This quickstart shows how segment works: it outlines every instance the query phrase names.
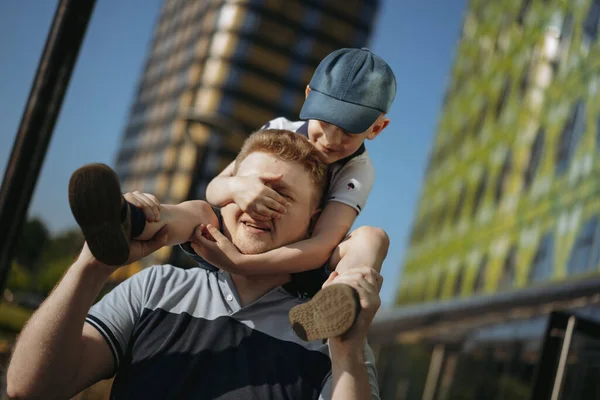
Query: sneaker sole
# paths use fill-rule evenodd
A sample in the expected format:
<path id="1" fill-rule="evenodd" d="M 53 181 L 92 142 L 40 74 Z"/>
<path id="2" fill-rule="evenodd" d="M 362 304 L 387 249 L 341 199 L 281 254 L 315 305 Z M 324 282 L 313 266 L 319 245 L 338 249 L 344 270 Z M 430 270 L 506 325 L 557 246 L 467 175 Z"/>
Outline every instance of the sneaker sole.
<path id="1" fill-rule="evenodd" d="M 91 164 L 80 168 L 72 174 L 69 184 L 69 201 L 71 210 L 82 231 L 91 252 L 98 261 L 108 265 L 122 265 L 126 263 L 129 257 L 129 240 L 123 228 L 121 216 L 122 208 L 122 197 L 119 180 L 115 172 L 104 164 Z"/>
<path id="2" fill-rule="evenodd" d="M 310 341 L 340 336 L 349 330 L 353 325 L 357 317 L 359 308 L 358 295 L 354 289 L 347 285 L 343 284 L 334 284 L 321 290 L 309 301 L 303 304 L 293 307 L 290 311 L 289 316 L 290 322 L 294 331 L 298 337 L 306 341 Z"/>

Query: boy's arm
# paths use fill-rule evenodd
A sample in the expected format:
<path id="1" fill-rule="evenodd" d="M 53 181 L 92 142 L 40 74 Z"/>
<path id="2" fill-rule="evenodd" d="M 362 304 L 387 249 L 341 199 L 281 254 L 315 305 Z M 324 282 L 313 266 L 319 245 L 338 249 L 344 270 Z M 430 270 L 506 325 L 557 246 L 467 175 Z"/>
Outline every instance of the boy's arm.
<path id="1" fill-rule="evenodd" d="M 263 272 L 270 272 L 277 270 L 284 272 L 299 272 L 311 270 L 322 266 L 326 264 L 333 251 L 346 235 L 357 217 L 357 213 L 351 206 L 335 201 L 329 201 L 320 215 L 310 238 L 260 254 L 248 255 L 248 261 L 242 265 L 249 269 L 245 273 L 256 270 Z"/>
<path id="2" fill-rule="evenodd" d="M 214 262 L 221 268 L 231 273 L 236 273 L 244 275 L 258 275 L 277 271 L 281 273 L 295 273 L 314 269 L 323 266 L 328 260 L 332 252 L 348 232 L 357 216 L 356 210 L 345 204 L 334 201 L 329 201 L 320 215 L 310 238 L 260 254 L 246 255 L 241 255 L 230 242 L 226 248 L 219 249 L 226 254 L 224 258 L 231 262 L 219 262 L 203 251 L 211 246 L 206 240 L 201 240 L 202 246 L 192 245 L 195 250 L 208 261 Z M 215 229 L 211 229 L 210 232 L 217 241 L 216 247 L 220 242 L 225 244 L 227 239 Z"/>
<path id="3" fill-rule="evenodd" d="M 209 203 L 218 207 L 222 207 L 233 201 L 233 192 L 232 187 L 233 181 L 232 179 L 235 166 L 235 161 L 233 161 L 218 175 L 211 180 L 206 190 L 206 198 Z"/>

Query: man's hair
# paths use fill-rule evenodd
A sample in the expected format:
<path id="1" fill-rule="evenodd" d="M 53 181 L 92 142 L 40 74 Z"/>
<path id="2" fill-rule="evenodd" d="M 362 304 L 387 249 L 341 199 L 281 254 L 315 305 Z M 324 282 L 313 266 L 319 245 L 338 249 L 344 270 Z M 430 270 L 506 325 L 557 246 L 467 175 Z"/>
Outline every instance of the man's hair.
<path id="1" fill-rule="evenodd" d="M 303 166 L 309 174 L 315 190 L 315 204 L 319 205 L 327 187 L 328 179 L 328 166 L 320 159 L 317 151 L 307 138 L 302 135 L 287 130 L 271 129 L 266 129 L 257 131 L 248 137 L 244 143 L 236 159 L 234 170 L 234 174 L 237 174 L 239 166 L 243 160 L 251 154 L 256 152 L 260 152 L 272 155 L 284 161 L 295 162 Z"/>

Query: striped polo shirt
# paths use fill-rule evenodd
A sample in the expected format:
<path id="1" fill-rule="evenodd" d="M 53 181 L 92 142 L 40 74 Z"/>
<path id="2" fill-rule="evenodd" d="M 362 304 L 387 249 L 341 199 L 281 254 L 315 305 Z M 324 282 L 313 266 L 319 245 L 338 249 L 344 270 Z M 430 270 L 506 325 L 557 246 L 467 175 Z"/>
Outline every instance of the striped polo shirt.
<path id="1" fill-rule="evenodd" d="M 223 271 L 209 271 L 201 268 L 183 269 L 168 265 L 148 267 L 120 284 L 91 308 L 86 321 L 102 334 L 112 351 L 116 367 L 116 374 L 110 399 L 330 399 L 332 389 L 331 363 L 327 344 L 320 341 L 304 342 L 295 335 L 289 323 L 288 312 L 292 307 L 305 301 L 294 294 L 292 283 L 276 287 L 249 305 L 242 307 L 230 274 Z M 367 345 L 365 349 L 366 365 L 374 399 L 379 399 L 373 355 Z"/>

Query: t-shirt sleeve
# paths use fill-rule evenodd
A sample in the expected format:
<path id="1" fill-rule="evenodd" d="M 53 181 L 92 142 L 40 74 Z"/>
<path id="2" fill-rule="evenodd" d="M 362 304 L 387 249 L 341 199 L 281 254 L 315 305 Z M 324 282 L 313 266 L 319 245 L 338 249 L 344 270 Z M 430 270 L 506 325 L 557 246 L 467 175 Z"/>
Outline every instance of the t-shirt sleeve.
<path id="1" fill-rule="evenodd" d="M 156 267 L 150 267 L 143 270 L 124 281 L 107 294 L 91 308 L 85 321 L 99 331 L 106 341 L 111 349 L 115 363 L 116 368 L 118 368 L 129 343 L 134 327 L 139 319 L 146 303 L 150 287 L 155 277 Z"/>
<path id="2" fill-rule="evenodd" d="M 371 400 L 380 400 L 375 358 L 373 353 L 368 343 L 365 347 L 365 364 L 367 371 L 371 392 Z M 319 400 L 328 400 L 332 398 L 333 389 L 332 388 L 332 377 L 331 372 L 326 379 L 320 394 Z"/>
<path id="3" fill-rule="evenodd" d="M 336 173 L 333 176 L 330 184 L 329 197 L 328 201 L 335 201 L 343 203 L 355 209 L 359 213 L 364 209 L 375 179 L 375 173 L 373 165 L 368 157 L 362 157 L 351 160 Z"/>
<path id="4" fill-rule="evenodd" d="M 260 130 L 269 129 L 286 129 L 285 126 L 285 118 L 281 117 L 278 117 L 265 123 L 260 129 Z"/>

